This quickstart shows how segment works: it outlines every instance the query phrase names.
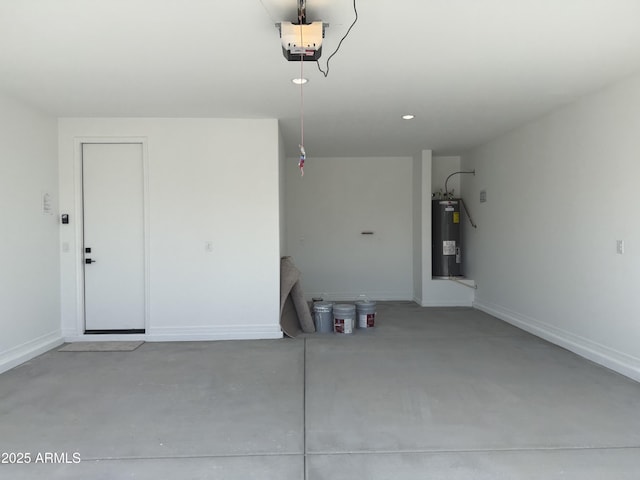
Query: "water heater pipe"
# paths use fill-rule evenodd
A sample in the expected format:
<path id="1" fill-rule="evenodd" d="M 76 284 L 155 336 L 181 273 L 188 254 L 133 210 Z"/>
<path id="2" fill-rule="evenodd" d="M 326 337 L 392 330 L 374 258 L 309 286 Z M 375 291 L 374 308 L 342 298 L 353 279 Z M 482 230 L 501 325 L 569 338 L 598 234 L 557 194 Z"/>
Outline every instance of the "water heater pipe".
<path id="1" fill-rule="evenodd" d="M 464 201 L 461 197 L 460 199 L 461 203 L 470 222 L 473 227 L 473 228 L 477 228 L 477 226 L 473 221 L 471 217 Z"/>
<path id="2" fill-rule="evenodd" d="M 445 193 L 445 199 L 448 195 L 448 190 L 447 186 L 449 179 L 453 176 L 457 174 L 471 174 L 475 175 L 475 170 L 471 170 L 473 171 L 458 171 L 453 173 L 449 175 L 445 181 L 445 190 L 444 195 Z"/>

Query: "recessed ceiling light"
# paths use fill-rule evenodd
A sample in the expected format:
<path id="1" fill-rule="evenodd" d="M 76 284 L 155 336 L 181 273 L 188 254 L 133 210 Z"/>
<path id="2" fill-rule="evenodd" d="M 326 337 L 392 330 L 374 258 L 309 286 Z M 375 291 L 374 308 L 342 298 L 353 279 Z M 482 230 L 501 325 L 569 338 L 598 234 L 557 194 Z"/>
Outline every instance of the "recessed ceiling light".
<path id="1" fill-rule="evenodd" d="M 308 81 L 308 79 L 304 78 L 295 78 L 291 80 L 292 82 L 293 83 L 297 85 L 302 85 L 307 83 Z"/>
<path id="2" fill-rule="evenodd" d="M 415 115 L 411 114 L 404 114 L 406 115 L 402 115 L 402 119 L 406 120 L 410 120 L 415 118 Z"/>

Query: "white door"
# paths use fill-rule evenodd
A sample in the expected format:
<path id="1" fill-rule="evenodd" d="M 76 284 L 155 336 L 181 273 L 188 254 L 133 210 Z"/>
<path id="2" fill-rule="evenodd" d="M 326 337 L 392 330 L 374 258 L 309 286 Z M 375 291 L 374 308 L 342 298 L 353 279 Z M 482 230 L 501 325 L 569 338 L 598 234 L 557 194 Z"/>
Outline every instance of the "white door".
<path id="1" fill-rule="evenodd" d="M 143 155 L 142 144 L 100 144 L 88 143 L 82 145 L 84 236 L 85 327 L 86 333 L 115 332 L 139 333 L 145 329 L 145 288 Z"/>

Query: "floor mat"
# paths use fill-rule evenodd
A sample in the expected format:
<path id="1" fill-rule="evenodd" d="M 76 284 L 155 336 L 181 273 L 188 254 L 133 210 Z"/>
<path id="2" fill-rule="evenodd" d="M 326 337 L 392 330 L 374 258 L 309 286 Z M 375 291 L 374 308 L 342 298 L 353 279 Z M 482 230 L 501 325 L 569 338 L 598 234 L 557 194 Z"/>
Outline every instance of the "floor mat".
<path id="1" fill-rule="evenodd" d="M 57 351 L 63 352 L 103 352 L 126 351 L 132 351 L 136 349 L 145 342 L 143 341 L 106 341 L 104 342 L 75 342 L 66 344 Z"/>

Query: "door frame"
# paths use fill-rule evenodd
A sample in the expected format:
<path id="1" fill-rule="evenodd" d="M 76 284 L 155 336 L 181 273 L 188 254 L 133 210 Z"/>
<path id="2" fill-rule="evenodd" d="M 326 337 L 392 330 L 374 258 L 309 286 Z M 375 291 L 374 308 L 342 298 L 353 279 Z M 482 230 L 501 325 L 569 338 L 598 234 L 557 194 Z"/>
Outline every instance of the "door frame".
<path id="1" fill-rule="evenodd" d="M 80 337 L 94 341 L 107 340 L 129 340 L 144 339 L 149 334 L 150 324 L 150 290 L 149 286 L 150 270 L 150 242 L 149 235 L 150 227 L 149 204 L 149 184 L 148 137 L 122 137 L 118 136 L 98 137 L 74 137 L 75 205 L 75 236 L 77 249 L 75 253 L 76 275 L 76 334 Z M 85 334 L 85 298 L 84 291 L 85 287 L 84 268 L 84 215 L 82 156 L 83 144 L 142 144 L 143 201 L 144 269 L 144 320 L 145 334 Z"/>

